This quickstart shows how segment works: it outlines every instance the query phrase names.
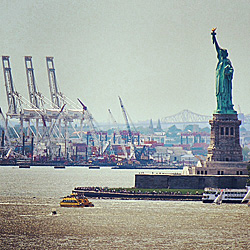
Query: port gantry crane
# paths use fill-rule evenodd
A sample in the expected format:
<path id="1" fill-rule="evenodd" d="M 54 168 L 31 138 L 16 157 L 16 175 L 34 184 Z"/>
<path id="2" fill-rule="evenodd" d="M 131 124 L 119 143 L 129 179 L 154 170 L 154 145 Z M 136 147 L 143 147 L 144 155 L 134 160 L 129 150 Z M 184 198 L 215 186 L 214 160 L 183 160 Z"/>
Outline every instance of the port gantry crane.
<path id="1" fill-rule="evenodd" d="M 128 158 L 127 151 L 123 141 L 122 136 L 120 132 L 120 130 L 118 126 L 117 122 L 114 117 L 110 109 L 108 109 L 108 111 L 114 124 L 115 124 L 116 128 L 118 134 L 121 139 L 121 145 L 123 153 L 126 159 Z"/>
<path id="2" fill-rule="evenodd" d="M 34 114 L 34 112 L 32 116 L 30 113 L 30 109 L 24 108 L 23 104 L 32 108 L 34 108 L 34 105 L 27 100 L 17 92 L 14 85 L 13 80 L 10 63 L 10 57 L 8 56 L 2 56 L 2 61 L 4 76 L 6 92 L 8 106 L 8 110 L 6 114 L 5 123 L 7 124 L 5 125 L 6 135 L 8 132 L 8 125 L 9 119 L 15 118 L 20 120 L 20 130 L 19 134 L 16 132 L 14 128 L 13 128 L 18 138 L 18 142 L 21 143 L 24 139 L 24 130 L 23 132 L 24 121 L 28 121 L 29 125 L 28 134 L 31 130 L 30 125 L 30 119 L 34 118 Z M 38 116 L 36 113 L 35 115 Z"/>
<path id="3" fill-rule="evenodd" d="M 8 110 L 6 114 L 6 124 L 5 126 L 7 129 L 8 125 L 8 120 L 12 118 L 20 119 L 20 134 L 18 135 L 19 139 L 23 136 L 23 109 L 21 99 L 21 95 L 16 91 L 13 83 L 13 79 L 11 69 L 9 56 L 2 56 L 2 63 L 3 67 L 5 84 L 8 107 Z"/>
<path id="4" fill-rule="evenodd" d="M 26 100 L 22 95 L 17 92 L 14 85 L 13 80 L 10 63 L 10 56 L 2 56 L 2 61 L 4 76 L 6 92 L 8 106 L 8 110 L 6 114 L 5 123 L 5 128 L 7 140 L 10 140 L 10 136 L 8 134 L 8 123 L 10 119 L 15 118 L 20 120 L 20 130 L 19 135 L 16 131 L 14 127 L 13 129 L 15 133 L 18 138 L 17 139 L 19 144 L 24 141 L 24 121 L 28 122 L 28 136 L 29 138 L 30 132 L 38 138 L 38 124 L 41 112 L 40 109 L 42 104 L 40 103 L 38 98 L 39 94 L 36 90 L 35 80 L 34 75 L 31 57 L 25 57 L 26 70 L 28 83 L 29 93 L 30 97 L 30 101 Z M 31 119 L 36 119 L 37 122 L 36 127 L 36 133 L 31 130 L 30 123 Z M 13 146 L 9 141 L 9 147 Z"/>
<path id="5" fill-rule="evenodd" d="M 65 104 L 65 98 L 61 92 L 59 92 L 56 76 L 54 64 L 54 58 L 52 57 L 46 57 L 47 73 L 48 71 L 49 87 L 51 96 L 52 108 L 57 110 L 50 110 L 49 112 L 51 115 L 52 116 L 54 115 L 56 117 L 62 104 Z M 59 132 L 59 136 L 61 136 L 61 122 L 62 118 L 61 118 L 59 119 L 58 120 Z M 67 130 L 66 132 L 67 127 L 67 123 L 65 120 L 65 138 L 67 141 Z"/>
<path id="6" fill-rule="evenodd" d="M 56 75 L 55 71 L 54 62 L 54 58 L 52 57 L 46 57 L 46 61 L 48 74 L 49 84 L 50 91 L 52 104 L 54 105 L 54 108 L 60 109 L 62 105 L 66 103 L 64 95 L 59 90 L 57 83 Z"/>
<path id="7" fill-rule="evenodd" d="M 50 113 L 56 117 L 61 108 L 64 104 L 67 104 L 67 106 L 71 106 L 74 108 L 72 109 L 69 108 L 64 110 L 62 114 L 58 120 L 59 133 L 60 137 L 62 135 L 61 130 L 61 124 L 62 120 L 64 121 L 65 135 L 60 138 L 65 140 L 65 155 L 66 153 L 67 147 L 67 143 L 69 139 L 68 132 L 68 123 L 74 122 L 72 121 L 75 120 L 80 120 L 80 136 L 77 134 L 80 138 L 82 141 L 83 137 L 83 132 L 82 134 L 84 116 L 82 110 L 76 108 L 77 105 L 68 98 L 61 92 L 60 92 L 56 76 L 54 62 L 54 58 L 52 57 L 46 57 L 46 62 L 48 74 L 49 83 L 49 87 L 51 96 L 51 100 L 54 110 L 47 110 L 47 113 Z"/>
<path id="8" fill-rule="evenodd" d="M 30 102 L 34 108 L 40 109 L 44 109 L 44 98 L 40 92 L 38 90 L 35 80 L 34 70 L 31 56 L 25 56 L 25 61 L 27 80 L 29 94 Z"/>
<path id="9" fill-rule="evenodd" d="M 134 140 L 130 125 L 128 119 L 127 113 L 122 101 L 121 97 L 119 96 L 118 96 L 120 103 L 120 104 L 124 118 L 126 125 L 128 133 L 129 139 L 129 140 L 131 143 L 131 150 L 129 159 L 131 159 L 133 156 L 135 152 L 136 148 L 134 144 Z"/>
<path id="10" fill-rule="evenodd" d="M 52 130 L 45 132 L 51 127 L 56 128 L 59 132 L 59 136 L 53 131 L 54 135 L 68 142 L 68 122 L 72 122 L 74 120 L 80 120 L 81 128 L 81 135 L 77 134 L 79 138 L 83 139 L 83 135 L 82 130 L 84 117 L 81 109 L 77 109 L 77 105 L 75 104 L 61 93 L 58 87 L 55 72 L 53 57 L 46 57 L 47 67 L 49 79 L 49 83 L 51 94 L 51 102 L 39 92 L 36 84 L 33 65 L 31 56 L 24 56 L 25 62 L 27 81 L 28 86 L 29 100 L 27 100 L 15 90 L 10 64 L 10 56 L 2 56 L 2 61 L 4 76 L 8 108 L 5 120 L 5 129 L 6 137 L 8 132 L 8 123 L 9 119 L 15 118 L 20 120 L 20 131 L 18 134 L 14 128 L 13 128 L 18 138 L 19 143 L 23 142 L 24 132 L 23 134 L 24 121 L 28 123 L 28 136 L 31 131 L 38 143 L 48 139 L 44 135 L 52 134 Z M 36 120 L 36 132 L 32 131 L 30 124 L 32 120 Z M 43 120 L 43 135 L 39 134 L 39 121 Z M 65 136 L 62 135 L 61 130 L 61 122 L 63 119 L 65 123 Z M 62 110 L 62 108 L 66 103 L 71 105 L 72 109 Z M 45 104 L 51 103 L 52 109 L 45 108 Z M 50 126 L 45 126 L 45 122 L 50 122 Z M 55 119 L 59 125 L 59 129 L 56 123 L 55 125 Z M 54 136 L 50 137 L 54 139 Z M 66 145 L 65 147 L 65 153 L 66 151 Z"/>
<path id="11" fill-rule="evenodd" d="M 36 121 L 36 132 L 35 136 L 36 144 L 38 143 L 39 131 L 39 120 L 41 119 L 41 115 L 45 113 L 44 107 L 45 101 L 44 103 L 44 98 L 40 92 L 38 90 L 35 80 L 34 70 L 31 56 L 26 56 L 24 57 L 25 63 L 27 80 L 29 99 L 31 105 L 31 109 L 27 110 L 24 111 L 25 114 L 31 118 L 34 118 Z M 30 130 L 30 121 L 29 123 L 29 127 L 28 134 Z"/>
<path id="12" fill-rule="evenodd" d="M 54 65 L 53 57 L 46 57 L 46 61 L 48 73 L 50 90 L 51 96 L 51 102 L 39 92 L 36 84 L 35 79 L 34 70 L 31 56 L 25 56 L 25 61 L 27 80 L 30 102 L 32 109 L 23 111 L 26 113 L 36 119 L 36 129 L 37 133 L 36 140 L 36 145 L 40 147 L 43 142 L 51 155 L 49 156 L 53 156 L 58 146 L 58 142 L 64 140 L 65 144 L 65 156 L 67 150 L 66 145 L 68 138 L 68 129 L 67 122 L 79 118 L 80 110 L 73 110 L 75 111 L 74 115 L 69 116 L 68 112 L 66 113 L 64 108 L 66 104 L 66 98 L 59 90 L 57 83 Z M 43 123 L 43 132 L 41 136 L 38 131 L 39 118 Z M 62 135 L 61 130 L 61 120 L 64 120 L 65 124 L 65 136 Z M 50 109 L 45 109 L 45 98 L 48 103 L 52 104 Z M 46 126 L 49 121 L 50 125 Z M 58 129 L 57 123 L 60 125 Z M 38 134 L 40 135 L 38 140 Z"/>
<path id="13" fill-rule="evenodd" d="M 36 84 L 33 65 L 31 56 L 24 56 L 25 62 L 27 81 L 29 97 L 30 105 L 31 105 L 31 109 L 25 109 L 24 111 L 25 115 L 36 120 L 36 126 L 35 142 L 36 147 L 35 148 L 37 151 L 39 146 L 40 148 L 41 142 L 46 144 L 45 145 L 47 149 L 48 148 L 50 153 L 55 151 L 55 150 L 51 148 L 53 144 L 51 141 L 54 136 L 52 136 L 52 133 L 56 134 L 54 130 L 55 124 L 52 120 L 57 120 L 59 116 L 50 116 L 45 108 L 45 99 L 46 99 L 38 90 L 38 88 Z M 42 136 L 39 132 L 39 121 L 42 120 L 43 126 L 43 131 Z M 51 121 L 51 126 L 47 128 L 46 121 Z M 55 110 L 60 115 L 62 111 Z M 29 123 L 29 129 L 30 127 L 30 121 Z"/>
<path id="14" fill-rule="evenodd" d="M 128 117 L 124 106 L 122 100 L 120 96 L 118 96 L 120 103 L 120 104 L 122 111 L 126 124 L 127 130 L 129 135 L 129 139 L 133 145 L 133 143 L 134 143 L 131 129 L 128 119 Z"/>
<path id="15" fill-rule="evenodd" d="M 123 104 L 122 100 L 120 96 L 118 96 L 120 103 L 120 104 L 123 114 L 126 124 L 126 126 L 128 131 L 129 137 L 130 142 L 131 140 L 131 145 L 132 153 L 131 151 L 129 159 L 132 159 L 133 156 L 138 162 L 139 160 L 140 164 L 143 160 L 142 161 L 142 156 L 146 150 L 146 145 L 144 145 L 142 149 L 139 151 L 136 147 L 134 141 L 133 133 L 132 133 L 130 125 L 128 120 L 128 116 L 125 108 Z M 138 146 L 139 144 L 139 137 L 138 139 Z"/>

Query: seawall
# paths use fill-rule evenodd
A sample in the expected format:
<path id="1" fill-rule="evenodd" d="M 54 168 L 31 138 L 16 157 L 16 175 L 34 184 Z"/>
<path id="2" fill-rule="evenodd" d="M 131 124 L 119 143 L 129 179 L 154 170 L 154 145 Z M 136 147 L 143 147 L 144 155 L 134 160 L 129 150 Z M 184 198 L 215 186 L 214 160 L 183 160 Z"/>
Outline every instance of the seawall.
<path id="1" fill-rule="evenodd" d="M 177 189 L 204 189 L 205 187 L 222 188 L 245 188 L 248 177 L 247 175 L 242 176 L 232 175 L 222 175 L 214 176 L 216 175 L 211 176 L 205 175 L 206 176 L 186 175 L 182 175 L 150 174 L 135 174 L 135 188 L 154 189 L 160 189 L 164 188 Z"/>
<path id="2" fill-rule="evenodd" d="M 81 191 L 79 187 L 73 190 L 74 193 L 83 194 L 84 194 L 84 196 L 91 198 L 95 198 L 116 199 L 128 199 L 149 200 L 168 200 L 189 201 L 201 201 L 202 199 L 202 195 L 198 195 L 194 194 L 195 195 L 188 194 L 190 195 L 174 194 L 147 194 L 131 193 L 107 192 L 87 191 Z"/>

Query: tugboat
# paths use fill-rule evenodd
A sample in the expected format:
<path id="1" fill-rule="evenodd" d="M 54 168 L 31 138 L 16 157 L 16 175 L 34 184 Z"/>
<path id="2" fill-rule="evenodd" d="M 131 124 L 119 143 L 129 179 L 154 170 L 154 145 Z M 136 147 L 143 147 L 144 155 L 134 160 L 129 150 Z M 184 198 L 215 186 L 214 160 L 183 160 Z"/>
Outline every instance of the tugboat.
<path id="1" fill-rule="evenodd" d="M 64 197 L 60 203 L 60 206 L 63 207 L 94 207 L 94 204 L 88 200 L 85 196 L 74 193 L 71 194 L 71 195 Z"/>

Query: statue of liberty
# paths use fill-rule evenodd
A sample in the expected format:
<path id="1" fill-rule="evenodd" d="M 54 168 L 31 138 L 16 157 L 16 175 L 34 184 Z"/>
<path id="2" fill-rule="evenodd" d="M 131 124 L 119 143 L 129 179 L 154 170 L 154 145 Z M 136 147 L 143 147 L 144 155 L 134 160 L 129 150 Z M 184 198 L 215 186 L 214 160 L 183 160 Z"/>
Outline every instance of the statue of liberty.
<path id="1" fill-rule="evenodd" d="M 216 69 L 216 90 L 217 106 L 216 113 L 229 114 L 234 114 L 237 112 L 233 109 L 232 98 L 232 85 L 233 73 L 234 71 L 231 62 L 227 57 L 228 57 L 228 53 L 226 49 L 224 49 L 220 48 L 216 39 L 216 28 L 214 28 L 211 33 L 212 37 L 213 44 L 215 44 L 215 46 L 217 53 L 218 63 Z"/>

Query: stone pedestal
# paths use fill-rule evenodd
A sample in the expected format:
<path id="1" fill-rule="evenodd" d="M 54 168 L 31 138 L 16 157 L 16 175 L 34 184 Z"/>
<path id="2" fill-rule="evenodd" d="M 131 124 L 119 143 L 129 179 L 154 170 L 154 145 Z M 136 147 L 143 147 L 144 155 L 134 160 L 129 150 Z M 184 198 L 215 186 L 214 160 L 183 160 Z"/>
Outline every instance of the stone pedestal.
<path id="1" fill-rule="evenodd" d="M 213 114 L 213 119 L 209 121 L 211 128 L 211 136 L 210 145 L 208 149 L 207 161 L 216 161 L 237 162 L 243 162 L 242 149 L 240 145 L 239 132 L 239 127 L 241 123 L 238 119 L 237 114 Z"/>
<path id="2" fill-rule="evenodd" d="M 208 152 L 207 156 L 206 161 L 201 161 L 199 165 L 188 170 L 189 173 L 196 175 L 247 175 L 247 167 L 248 163 L 243 161 L 242 149 L 240 145 L 239 132 L 239 127 L 241 123 L 238 119 L 237 114 L 213 114 L 213 119 L 209 121 L 211 128 L 211 135 L 210 144 L 208 148 Z"/>

